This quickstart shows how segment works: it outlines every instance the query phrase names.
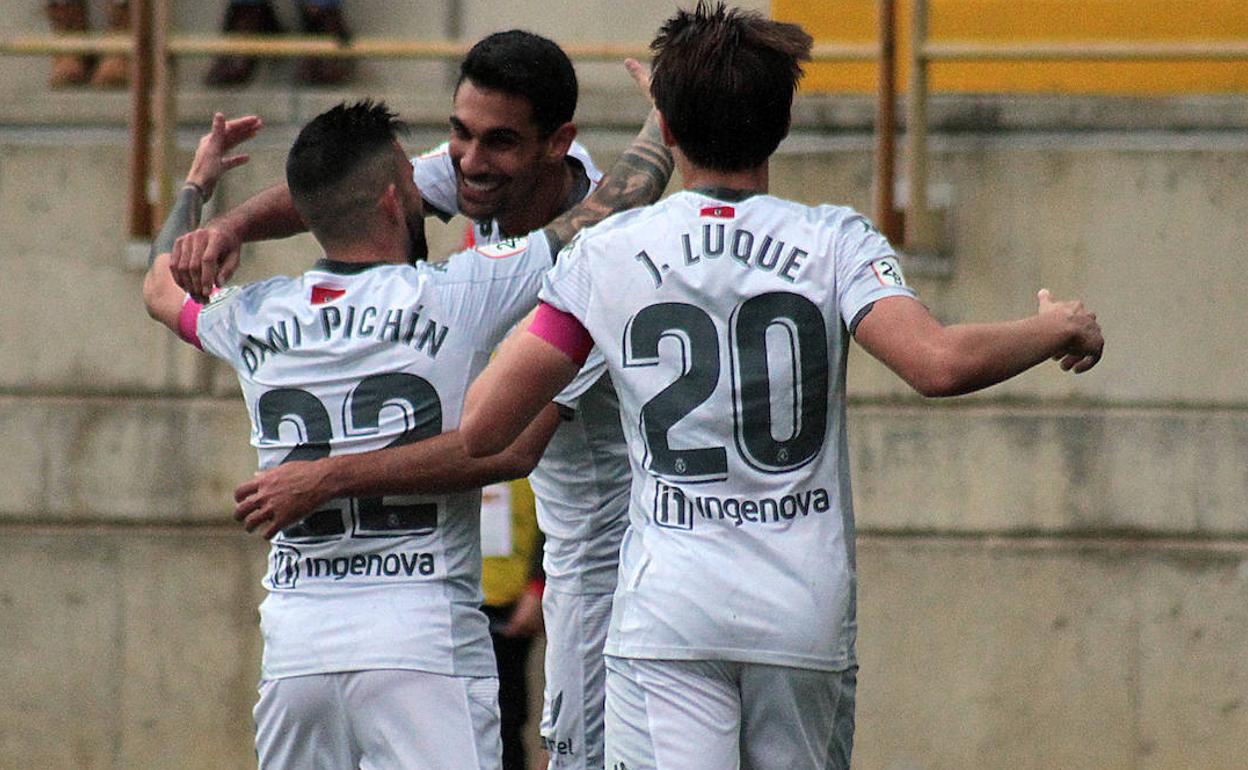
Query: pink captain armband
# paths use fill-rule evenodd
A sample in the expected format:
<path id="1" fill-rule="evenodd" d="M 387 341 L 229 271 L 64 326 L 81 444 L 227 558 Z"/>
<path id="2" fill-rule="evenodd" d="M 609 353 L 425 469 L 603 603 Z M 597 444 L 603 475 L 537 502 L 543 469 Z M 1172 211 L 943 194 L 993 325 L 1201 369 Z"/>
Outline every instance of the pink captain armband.
<path id="1" fill-rule="evenodd" d="M 202 350 L 202 346 L 197 333 L 197 322 L 199 314 L 204 306 L 187 296 L 178 317 L 178 334 L 185 341 Z"/>
<path id="2" fill-rule="evenodd" d="M 593 346 L 593 340 L 589 333 L 575 316 L 542 302 L 538 306 L 534 317 L 527 330 L 552 345 L 570 358 L 579 366 L 584 364 Z"/>

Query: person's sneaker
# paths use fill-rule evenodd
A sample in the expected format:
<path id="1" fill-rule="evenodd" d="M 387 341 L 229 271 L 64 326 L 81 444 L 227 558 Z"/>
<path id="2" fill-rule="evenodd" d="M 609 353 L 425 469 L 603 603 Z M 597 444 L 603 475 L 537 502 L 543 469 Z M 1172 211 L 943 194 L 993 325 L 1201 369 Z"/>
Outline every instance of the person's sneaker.
<path id="1" fill-rule="evenodd" d="M 86 56 L 78 54 L 58 54 L 52 57 L 49 85 L 53 88 L 62 88 L 84 84 L 90 79 L 90 59 Z M 85 6 L 82 0 L 49 2 L 45 8 L 52 30 L 57 33 L 78 33 L 87 31 L 87 16 Z"/>
<path id="2" fill-rule="evenodd" d="M 108 89 L 125 88 L 129 82 L 129 58 L 123 54 L 107 54 L 100 59 L 91 78 L 91 84 L 96 87 Z M 123 0 L 114 1 L 107 6 L 107 32 L 124 33 L 130 30 L 129 4 Z"/>
<path id="3" fill-rule="evenodd" d="M 229 3 L 222 28 L 225 33 L 260 34 L 273 34 L 281 32 L 281 26 L 271 5 L 264 3 L 259 5 L 236 3 Z M 205 84 L 214 87 L 240 85 L 250 81 L 256 69 L 257 61 L 255 57 L 246 56 L 224 55 L 215 58 L 205 78 Z"/>
<path id="4" fill-rule="evenodd" d="M 306 57 L 300 61 L 297 72 L 298 80 L 309 85 L 337 85 L 347 81 L 351 76 L 353 69 L 353 61 L 345 58 Z M 301 15 L 303 31 L 309 34 L 325 34 L 334 36 L 344 44 L 350 40 L 350 34 L 340 9 L 306 5 L 301 8 Z"/>

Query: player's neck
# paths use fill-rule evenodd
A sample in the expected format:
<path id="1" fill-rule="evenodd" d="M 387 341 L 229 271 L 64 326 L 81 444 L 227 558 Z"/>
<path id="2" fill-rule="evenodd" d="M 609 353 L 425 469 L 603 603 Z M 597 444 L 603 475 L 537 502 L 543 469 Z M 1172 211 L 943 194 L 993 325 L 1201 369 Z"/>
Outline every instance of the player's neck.
<path id="1" fill-rule="evenodd" d="M 677 163 L 682 179 L 682 185 L 684 190 L 713 189 L 766 193 L 769 189 L 769 164 L 764 163 L 757 167 L 739 171 L 726 172 L 700 167 L 690 162 L 681 155 L 677 155 Z"/>
<path id="2" fill-rule="evenodd" d="M 502 233 L 509 237 L 523 235 L 543 227 L 580 200 L 569 200 L 579 187 L 576 172 L 566 160 L 556 168 L 552 167 L 549 172 L 539 176 L 531 198 L 527 205 L 518 207 L 517 211 L 507 212 L 497 219 Z"/>
<path id="3" fill-rule="evenodd" d="M 407 251 L 396 241 L 390 244 L 371 241 L 361 241 L 349 244 L 329 246 L 322 244 L 326 259 L 336 262 L 356 264 L 392 263 L 401 264 L 409 262 Z"/>

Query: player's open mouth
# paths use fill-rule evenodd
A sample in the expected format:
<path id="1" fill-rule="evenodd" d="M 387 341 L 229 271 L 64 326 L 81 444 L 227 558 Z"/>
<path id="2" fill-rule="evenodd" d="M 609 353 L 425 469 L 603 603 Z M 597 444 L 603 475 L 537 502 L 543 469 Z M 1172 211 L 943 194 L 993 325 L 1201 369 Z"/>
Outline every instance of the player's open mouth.
<path id="1" fill-rule="evenodd" d="M 496 178 L 474 179 L 466 177 L 461 177 L 460 184 L 461 193 L 473 198 L 480 198 L 489 196 L 496 192 L 502 187 L 504 180 Z"/>

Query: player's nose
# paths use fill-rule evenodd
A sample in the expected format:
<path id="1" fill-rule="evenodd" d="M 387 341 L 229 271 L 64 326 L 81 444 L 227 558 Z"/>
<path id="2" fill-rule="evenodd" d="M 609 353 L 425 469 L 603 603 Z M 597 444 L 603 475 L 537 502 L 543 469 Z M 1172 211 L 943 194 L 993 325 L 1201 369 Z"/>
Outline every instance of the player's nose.
<path id="1" fill-rule="evenodd" d="M 458 161 L 458 166 L 462 174 L 470 177 L 485 174 L 488 170 L 488 163 L 485 155 L 479 143 L 472 141 L 461 143 Z"/>

